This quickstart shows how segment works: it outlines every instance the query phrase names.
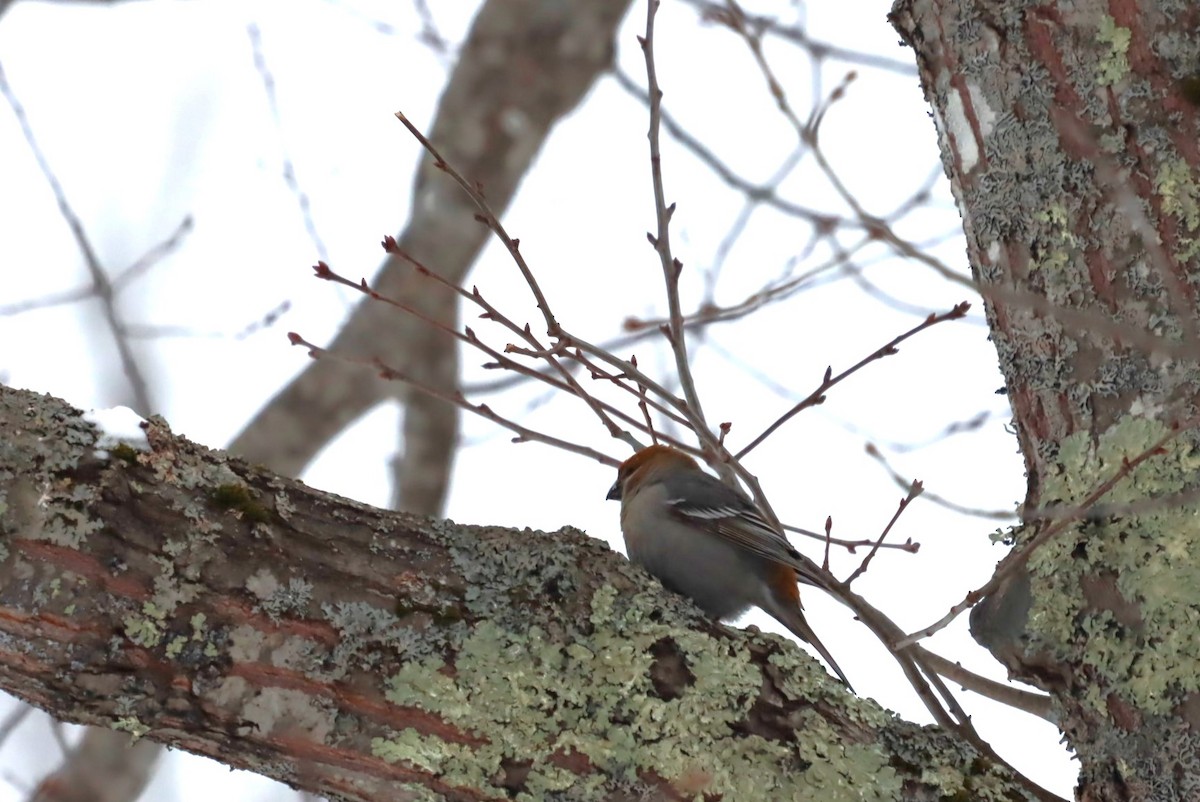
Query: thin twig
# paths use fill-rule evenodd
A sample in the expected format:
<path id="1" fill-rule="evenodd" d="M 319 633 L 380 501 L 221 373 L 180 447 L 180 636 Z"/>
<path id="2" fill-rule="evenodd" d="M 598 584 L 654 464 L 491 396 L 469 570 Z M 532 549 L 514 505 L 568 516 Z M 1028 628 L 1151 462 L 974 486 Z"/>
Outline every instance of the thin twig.
<path id="1" fill-rule="evenodd" d="M 18 728 L 28 715 L 34 711 L 33 707 L 26 703 L 20 702 L 16 708 L 10 712 L 3 722 L 0 722 L 0 745 L 1 747 L 11 734 Z"/>
<path id="2" fill-rule="evenodd" d="M 655 430 L 650 414 L 645 389 L 639 385 L 637 388 L 638 396 L 638 406 L 642 413 L 647 427 L 651 435 L 652 443 L 659 444 L 658 434 Z M 637 363 L 636 356 L 631 354 L 630 361 L 636 367 Z M 622 386 L 626 385 L 618 382 Z"/>
<path id="3" fill-rule="evenodd" d="M 559 372 L 562 383 L 568 387 L 570 394 L 579 398 L 592 409 L 612 437 L 622 440 L 636 450 L 640 445 L 630 433 L 616 425 L 606 412 L 606 405 L 602 404 L 579 384 L 570 370 L 564 366 L 560 357 L 562 349 L 566 348 L 566 340 L 559 339 L 560 352 L 556 353 L 543 347 L 527 326 L 520 327 L 510 318 L 484 299 L 475 286 L 469 293 L 444 278 L 401 249 L 393 238 L 389 236 L 382 241 L 387 252 L 400 257 L 414 267 L 419 274 L 442 284 L 484 309 L 483 318 L 497 322 L 526 341 L 549 366 Z M 514 352 L 521 350 L 509 344 L 505 351 Z"/>
<path id="4" fill-rule="evenodd" d="M 903 649 L 943 629 L 962 613 L 999 588 L 1002 582 L 1026 564 L 1035 551 L 1051 539 L 1065 531 L 1070 524 L 1086 517 L 1101 498 L 1138 466 L 1154 455 L 1161 453 L 1164 447 L 1182 433 L 1186 427 L 1178 423 L 1172 425 L 1170 431 L 1149 447 L 1131 459 L 1126 459 L 1115 473 L 1095 488 L 1074 510 L 1074 514 L 1056 519 L 1049 523 L 1021 548 L 1011 554 L 997 568 L 986 584 L 967 593 L 963 600 L 951 607 L 947 614 L 932 624 L 906 636 L 896 644 L 896 649 Z"/>
<path id="5" fill-rule="evenodd" d="M 919 480 L 915 480 L 911 483 L 908 493 L 899 503 L 895 512 L 868 553 L 864 558 L 857 569 L 845 580 L 845 585 L 850 585 L 859 576 L 866 572 L 871 561 L 899 518 L 907 508 L 923 491 L 923 485 Z"/>
<path id="6" fill-rule="evenodd" d="M 827 516 L 825 523 L 824 546 L 824 550 L 822 567 L 827 573 L 830 569 L 830 552 L 832 540 L 832 529 L 833 525 L 831 516 Z"/>
<path id="7" fill-rule="evenodd" d="M 870 539 L 853 540 L 830 537 L 829 539 L 832 544 L 846 549 L 848 553 L 854 554 L 857 548 L 869 547 L 877 541 Z M 823 542 L 826 540 L 826 535 L 815 531 L 791 525 L 784 524 L 782 528 L 786 531 Z M 884 543 L 880 545 L 880 549 L 895 549 L 915 554 L 920 550 L 920 544 L 911 540 L 911 538 L 902 543 Z"/>
<path id="8" fill-rule="evenodd" d="M 659 257 L 663 272 L 669 313 L 666 332 L 675 360 L 676 374 L 685 400 L 696 421 L 696 434 L 706 446 L 711 446 L 717 454 L 722 450 L 708 426 L 703 411 L 688 357 L 686 336 L 679 294 L 679 281 L 683 264 L 673 256 L 670 241 L 670 221 L 675 209 L 675 204 L 666 204 L 660 144 L 662 90 L 659 84 L 654 56 L 654 24 L 660 0 L 647 0 L 646 34 L 638 39 L 645 59 L 649 100 L 649 122 L 648 135 L 651 173 L 656 219 L 656 235 L 647 235 Z"/>
<path id="9" fill-rule="evenodd" d="M 919 650 L 925 662 L 941 675 L 957 683 L 963 688 L 1051 722 L 1055 721 L 1050 695 L 1025 690 L 975 674 L 961 665 L 928 650 L 922 645 L 913 645 L 910 649 Z"/>
<path id="10" fill-rule="evenodd" d="M 289 339 L 292 344 L 307 348 L 311 358 L 330 358 L 344 363 L 373 367 L 383 379 L 400 381 L 420 391 L 498 424 L 516 433 L 513 442 L 541 442 L 569 452 L 582 455 L 614 468 L 620 465 L 620 461 L 586 446 L 549 435 L 521 425 L 500 415 L 485 404 L 475 404 L 469 401 L 459 392 L 446 392 L 419 382 L 404 372 L 387 365 L 377 358 L 363 359 L 335 353 L 310 342 L 297 333 L 289 332 Z"/>
<path id="11" fill-rule="evenodd" d="M 759 69 L 767 83 L 768 89 L 779 110 L 796 131 L 802 144 L 806 142 L 806 125 L 800 121 L 789 102 L 786 93 L 766 59 L 762 49 L 761 34 L 751 31 L 747 25 L 747 16 L 735 0 L 726 0 L 726 12 L 722 21 L 743 39 L 751 52 Z"/>
<path id="12" fill-rule="evenodd" d="M 802 27 L 784 24 L 774 19 L 764 16 L 749 15 L 744 18 L 758 29 L 800 47 L 807 52 L 816 63 L 827 58 L 902 74 L 916 76 L 916 71 L 911 62 L 888 58 L 874 53 L 855 50 L 814 38 Z M 726 24 L 726 10 L 723 5 L 711 0 L 682 0 L 700 11 L 704 18 Z"/>
<path id="13" fill-rule="evenodd" d="M 923 493 L 923 499 L 956 513 L 984 519 L 1002 521 L 1013 521 L 1018 519 L 1018 512 L 1014 509 L 1010 510 L 973 508 L 952 501 L 936 493 Z M 864 451 L 873 458 L 886 470 L 893 481 L 902 489 L 910 487 L 912 482 L 897 471 L 890 465 L 886 458 L 874 444 L 868 442 Z"/>
<path id="14" fill-rule="evenodd" d="M 247 25 L 247 32 L 251 45 L 255 69 L 260 78 L 276 130 L 280 138 L 280 148 L 283 176 L 286 184 L 296 199 L 306 231 L 320 260 L 325 261 L 329 259 L 327 248 L 317 229 L 313 215 L 310 197 L 300 184 L 295 167 L 283 137 L 284 127 L 278 101 L 275 80 L 266 59 L 263 47 L 261 31 L 256 23 L 252 22 Z"/>
<path id="15" fill-rule="evenodd" d="M 116 292 L 84 230 L 82 222 L 68 201 L 63 188 L 41 148 L 23 107 L 8 82 L 2 65 L 0 65 L 0 92 L 10 105 L 25 139 L 42 173 L 54 196 L 60 212 L 72 233 L 92 280 L 91 294 L 99 300 L 103 317 L 109 329 L 138 412 L 148 415 L 153 409 L 148 384 L 134 354 L 116 307 Z"/>
<path id="16" fill-rule="evenodd" d="M 373 300 L 387 304 L 417 318 L 428 325 L 456 339 L 479 350 L 494 360 L 494 366 L 532 377 L 555 389 L 571 395 L 578 395 L 583 392 L 577 383 L 568 383 L 511 359 L 486 344 L 468 327 L 461 331 L 451 327 L 411 305 L 383 295 L 372 289 L 362 280 L 355 282 L 337 273 L 322 261 L 314 266 L 315 276 L 345 286 L 360 292 Z M 604 401 L 591 397 L 590 402 L 604 413 L 610 414 L 635 427 L 643 427 L 641 422 Z M 418 264 L 420 274 L 431 278 L 437 276 Z M 476 290 L 466 295 L 486 304 Z M 651 429 L 646 429 L 648 434 L 652 433 Z"/>
<path id="17" fill-rule="evenodd" d="M 111 280 L 114 291 L 118 291 L 136 280 L 150 269 L 179 249 L 188 235 L 192 232 L 194 225 L 193 218 L 189 215 L 184 218 L 173 232 L 165 239 L 147 251 L 132 264 L 123 270 L 119 271 Z"/>
<path id="18" fill-rule="evenodd" d="M 970 303 L 963 301 L 946 313 L 930 315 L 922 322 L 890 341 L 838 375 L 833 376 L 831 368 L 827 368 L 823 380 L 816 390 L 785 413 L 734 456 L 740 459 L 759 445 L 776 430 L 803 409 L 823 403 L 825 392 L 869 363 L 898 353 L 897 346 L 904 341 L 929 328 L 943 322 L 960 319 L 965 316 L 970 307 Z"/>
<path id="19" fill-rule="evenodd" d="M 901 649 L 894 645 L 904 637 L 904 632 L 884 614 L 844 584 L 837 583 L 829 590 L 841 601 L 885 644 L 891 644 L 889 650 L 917 694 L 938 724 L 956 733 L 981 752 L 1013 772 L 1014 777 L 1036 798 L 1045 802 L 1062 802 L 1061 798 L 1045 790 L 1015 770 L 1005 761 L 980 737 L 945 686 L 937 677 L 939 667 L 946 668 L 931 652 L 922 653 L 913 648 Z M 992 689 L 987 681 L 971 683 L 970 690 L 990 697 Z M 931 683 L 942 697 L 960 714 L 957 721 L 938 700 Z M 955 669 L 953 679 L 960 682 L 969 675 Z M 1017 697 L 1035 709 L 1039 700 Z"/>
<path id="20" fill-rule="evenodd" d="M 183 219 L 177 229 L 162 242 L 153 247 L 131 265 L 118 273 L 111 281 L 114 292 L 118 292 L 180 247 L 186 235 L 190 233 L 193 227 L 193 221 L 190 215 Z M 34 310 L 77 302 L 93 296 L 95 290 L 93 284 L 43 297 L 0 306 L 0 316 L 15 315 Z M 124 333 L 130 336 L 145 336 L 135 333 L 138 324 L 125 324 Z"/>
<path id="21" fill-rule="evenodd" d="M 402 112 L 395 112 L 396 116 L 433 158 L 435 167 L 450 176 L 468 196 L 480 211 L 477 219 L 486 225 L 505 245 L 532 293 L 546 323 L 548 335 L 582 351 L 616 369 L 668 403 L 687 418 L 690 426 L 703 441 L 707 427 L 688 404 L 627 361 L 617 357 L 607 350 L 565 330 L 555 318 L 539 285 L 519 249 L 519 240 L 510 235 L 493 211 L 479 188 L 467 181 L 452 165 L 448 164 L 435 147 Z M 708 436 L 715 444 L 715 439 L 709 431 Z"/>
<path id="22" fill-rule="evenodd" d="M 544 318 L 549 336 L 557 338 L 562 331 L 532 271 L 519 250 L 519 239 L 510 236 L 487 202 L 480 188 L 465 179 L 453 166 L 449 164 L 430 141 L 403 113 L 398 111 L 395 115 L 411 134 L 433 158 L 435 167 L 450 176 L 471 199 L 479 211 L 479 219 L 488 226 L 506 247 L 534 297 L 537 306 Z"/>

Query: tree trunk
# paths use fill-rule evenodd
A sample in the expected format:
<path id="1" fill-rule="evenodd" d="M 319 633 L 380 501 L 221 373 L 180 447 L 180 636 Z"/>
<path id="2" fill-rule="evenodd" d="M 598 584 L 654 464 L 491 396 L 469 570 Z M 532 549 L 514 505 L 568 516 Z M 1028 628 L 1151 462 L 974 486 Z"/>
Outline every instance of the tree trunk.
<path id="1" fill-rule="evenodd" d="M 1060 724 L 1081 762 L 1081 800 L 1200 800 L 1200 575 L 1196 496 L 1196 398 L 1200 377 L 1196 287 L 1200 274 L 1200 146 L 1197 117 L 1200 80 L 1200 6 L 1189 2 L 1012 2 L 900 0 L 890 18 L 917 55 L 923 87 L 934 112 L 944 161 L 964 222 L 972 271 L 981 287 L 1027 466 L 1026 523 L 1012 534 L 1018 550 L 1051 524 L 1046 514 L 1056 508 L 1074 521 L 1034 552 L 1026 567 L 975 612 L 972 631 L 1018 677 L 1052 691 L 1061 710 Z M 1084 511 L 1076 507 L 1176 426 L 1181 433 Z"/>

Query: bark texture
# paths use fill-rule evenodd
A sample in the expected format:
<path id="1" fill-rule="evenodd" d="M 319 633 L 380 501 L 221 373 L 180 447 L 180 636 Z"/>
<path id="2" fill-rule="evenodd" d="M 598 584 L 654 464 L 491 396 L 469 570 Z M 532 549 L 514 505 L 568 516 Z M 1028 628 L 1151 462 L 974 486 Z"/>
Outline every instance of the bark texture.
<path id="1" fill-rule="evenodd" d="M 1028 472 L 1027 511 L 1072 508 L 1177 425 L 1185 430 L 1031 558 L 1029 565 L 975 611 L 972 632 L 1018 677 L 1052 691 L 1060 710 L 1060 725 L 1080 759 L 1079 798 L 1087 800 L 1200 800 L 1200 582 L 1195 433 L 1200 370 L 1196 291 L 1200 276 L 1200 118 L 1200 7 L 1190 2 L 1028 2 L 900 0 L 890 18 L 916 54 L 925 93 L 932 106 L 944 160 L 963 217 L 971 266 L 983 293 Z M 1019 549 L 1043 527 L 1032 513 L 1012 535 Z"/>
<path id="2" fill-rule="evenodd" d="M 148 423 L 149 451 L 110 447 L 106 458 L 94 452 L 96 432 L 56 398 L 0 388 L 0 686 L 63 720 L 101 725 L 176 746 L 341 799 L 692 799 L 703 793 L 727 799 L 862 799 L 1025 798 L 1002 771 L 938 729 L 915 727 L 848 693 L 791 642 L 772 636 L 731 631 L 710 622 L 597 541 L 567 528 L 551 534 L 474 526 L 378 510 L 320 492 L 173 436 L 160 419 Z"/>

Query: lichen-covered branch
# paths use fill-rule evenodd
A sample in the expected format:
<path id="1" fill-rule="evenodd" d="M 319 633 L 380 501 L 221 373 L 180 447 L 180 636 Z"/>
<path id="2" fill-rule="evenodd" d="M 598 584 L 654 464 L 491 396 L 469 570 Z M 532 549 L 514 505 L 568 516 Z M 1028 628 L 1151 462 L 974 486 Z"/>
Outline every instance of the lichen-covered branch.
<path id="1" fill-rule="evenodd" d="M 315 792 L 347 799 L 502 799 L 570 792 L 572 799 L 690 799 L 705 793 L 732 799 L 841 799 L 1025 798 L 1007 774 L 950 735 L 896 720 L 872 702 L 851 697 L 792 643 L 773 636 L 735 632 L 709 622 L 599 542 L 568 528 L 550 533 L 479 527 L 379 510 L 323 493 L 174 436 L 160 419 L 148 423 L 149 451 L 120 447 L 98 455 L 95 431 L 68 405 L 51 397 L 0 388 L 0 686 L 62 719 L 105 726 L 196 752 Z"/>

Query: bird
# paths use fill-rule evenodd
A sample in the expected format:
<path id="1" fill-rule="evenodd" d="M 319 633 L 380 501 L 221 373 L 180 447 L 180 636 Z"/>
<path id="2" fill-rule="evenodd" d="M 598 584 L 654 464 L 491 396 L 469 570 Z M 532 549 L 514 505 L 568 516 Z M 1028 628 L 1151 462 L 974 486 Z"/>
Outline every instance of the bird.
<path id="1" fill-rule="evenodd" d="M 768 522 L 745 495 L 702 470 L 694 458 L 673 447 L 656 444 L 639 450 L 619 466 L 616 480 L 606 498 L 621 501 L 620 521 L 628 556 L 669 589 L 693 600 L 707 615 L 718 620 L 734 618 L 757 605 L 802 640 L 812 645 L 847 687 L 853 691 L 847 677 L 806 620 L 800 599 L 799 582 L 830 590 L 828 574 L 792 546 L 782 532 Z"/>

